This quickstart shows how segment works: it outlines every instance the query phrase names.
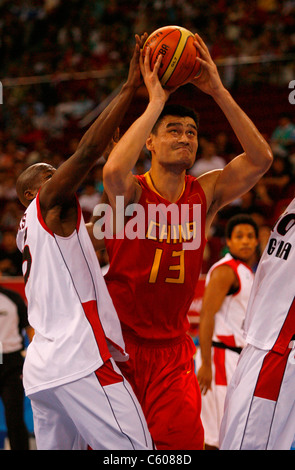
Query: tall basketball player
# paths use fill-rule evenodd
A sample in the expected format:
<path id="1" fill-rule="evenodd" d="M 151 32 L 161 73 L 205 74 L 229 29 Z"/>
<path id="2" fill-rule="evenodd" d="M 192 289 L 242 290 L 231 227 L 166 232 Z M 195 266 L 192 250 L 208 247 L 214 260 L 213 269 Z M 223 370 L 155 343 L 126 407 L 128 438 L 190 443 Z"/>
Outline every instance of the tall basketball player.
<path id="1" fill-rule="evenodd" d="M 267 143 L 252 122 L 240 108 L 222 84 L 216 67 L 203 40 L 196 34 L 203 74 L 191 82 L 203 91 L 211 95 L 227 117 L 244 150 L 223 169 L 208 173 L 197 179 L 186 175 L 186 170 L 194 164 L 198 145 L 198 123 L 194 113 L 185 109 L 164 107 L 171 92 L 162 87 L 157 75 L 161 61 L 160 55 L 152 72 L 149 65 L 149 50 L 141 62 L 141 69 L 149 95 L 149 102 L 145 111 L 131 126 L 112 151 L 104 168 L 104 186 L 115 214 L 119 195 L 123 197 L 125 206 L 136 203 L 143 208 L 145 216 L 141 229 L 144 236 L 121 236 L 124 232 L 105 240 L 110 259 L 110 268 L 106 276 L 107 285 L 120 319 L 130 359 L 122 368 L 129 378 L 142 406 L 152 435 L 158 449 L 203 449 L 203 429 L 200 417 L 200 392 L 193 367 L 194 344 L 186 334 L 188 328 L 187 313 L 193 297 L 201 266 L 205 239 L 215 214 L 219 209 L 251 188 L 269 167 L 272 161 L 272 153 Z M 157 206 L 161 214 L 172 206 L 179 214 L 183 208 L 183 225 L 179 231 L 180 219 L 174 224 L 168 217 L 163 223 L 148 217 L 149 206 Z M 152 156 L 151 170 L 147 174 L 136 177 L 132 175 L 132 170 L 145 144 Z M 135 224 L 136 211 L 131 216 L 129 207 L 126 218 L 125 233 Z"/>
<path id="2" fill-rule="evenodd" d="M 83 137 L 75 153 L 56 170 L 48 164 L 39 163 L 29 167 L 21 174 L 17 182 L 17 191 L 20 200 L 27 209 L 21 221 L 17 237 L 17 244 L 23 255 L 23 267 L 29 322 L 36 332 L 28 348 L 23 375 L 25 391 L 32 404 L 37 449 L 85 449 L 89 446 L 93 449 L 152 449 L 152 443 L 141 409 L 131 388 L 114 363 L 114 359 L 127 360 L 119 321 L 102 275 L 94 249 L 87 231 L 76 195 L 76 190 L 109 143 L 132 98 L 140 77 L 138 73 L 139 44 L 137 43 L 131 64 L 128 80 L 118 95 L 100 115 Z"/>

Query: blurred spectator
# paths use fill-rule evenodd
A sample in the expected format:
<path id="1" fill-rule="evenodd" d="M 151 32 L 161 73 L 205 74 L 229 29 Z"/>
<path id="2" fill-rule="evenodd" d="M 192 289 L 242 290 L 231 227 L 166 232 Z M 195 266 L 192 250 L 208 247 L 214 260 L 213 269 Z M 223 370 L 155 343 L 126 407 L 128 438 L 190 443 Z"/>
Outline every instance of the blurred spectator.
<path id="1" fill-rule="evenodd" d="M 95 104 L 93 100 L 89 97 L 87 92 L 85 90 L 81 90 L 78 94 L 75 99 L 75 108 L 73 114 L 74 119 L 78 119 L 82 118 L 85 114 L 92 110 Z"/>
<path id="2" fill-rule="evenodd" d="M 193 166 L 190 170 L 190 174 L 194 176 L 199 176 L 204 173 L 216 169 L 221 169 L 225 167 L 226 162 L 224 158 L 216 155 L 216 147 L 213 141 L 208 141 L 203 143 L 202 154 L 197 159 Z"/>
<path id="3" fill-rule="evenodd" d="M 88 95 L 85 91 L 81 91 L 76 94 L 71 90 L 67 90 L 63 97 L 63 101 L 59 103 L 56 107 L 56 116 L 60 119 L 72 119 L 77 120 L 81 118 L 94 107 L 94 103 L 92 99 Z"/>
<path id="4" fill-rule="evenodd" d="M 16 231 L 18 228 L 19 223 L 23 214 L 23 210 L 18 200 L 11 200 L 9 201 L 3 201 L 0 213 L 0 233 L 7 230 Z"/>
<path id="5" fill-rule="evenodd" d="M 15 179 L 14 175 L 12 171 L 6 172 L 8 173 L 3 172 L 1 173 L 0 188 L 0 198 L 6 200 L 12 200 L 17 199 L 17 195 L 15 187 Z"/>
<path id="6" fill-rule="evenodd" d="M 19 143 L 28 148 L 32 148 L 37 140 L 41 140 L 45 138 L 45 133 L 40 129 L 36 129 L 38 128 L 34 127 L 33 123 L 30 118 L 23 120 L 23 125 L 21 134 L 18 137 L 18 139 Z"/>
<path id="7" fill-rule="evenodd" d="M 84 216 L 85 222 L 88 222 L 93 214 L 93 210 L 96 205 L 101 201 L 101 197 L 100 195 L 96 190 L 94 182 L 90 181 L 86 181 L 81 192 L 79 196 L 79 200 L 82 211 Z"/>
<path id="8" fill-rule="evenodd" d="M 91 173 L 93 179 L 96 192 L 100 195 L 100 198 L 102 196 L 104 188 L 103 185 L 103 170 L 104 160 L 105 159 L 101 158 L 92 170 Z"/>
<path id="9" fill-rule="evenodd" d="M 221 131 L 216 135 L 215 140 L 215 144 L 216 154 L 221 157 L 227 162 L 231 160 L 236 154 L 234 146 L 230 140 L 226 132 Z"/>
<path id="10" fill-rule="evenodd" d="M 22 254 L 18 249 L 16 243 L 16 233 L 11 230 L 7 230 L 2 233 L 0 248 L 0 270 L 4 276 L 22 276 Z"/>
<path id="11" fill-rule="evenodd" d="M 50 105 L 45 113 L 40 116 L 35 118 L 35 124 L 37 128 L 42 130 L 50 138 L 62 138 L 63 136 L 64 129 L 66 125 L 67 121 L 64 115 L 58 113 L 56 108 L 54 105 Z"/>
<path id="12" fill-rule="evenodd" d="M 263 187 L 266 194 L 265 198 L 269 197 L 269 204 L 275 204 L 279 200 L 286 197 L 293 196 L 294 184 L 294 177 L 292 174 L 292 167 L 290 162 L 288 158 L 283 157 L 279 156 L 275 156 L 271 167 L 268 172 L 264 175 L 258 184 L 260 188 Z M 261 188 L 259 194 L 261 195 Z"/>
<path id="13" fill-rule="evenodd" d="M 47 161 L 50 155 L 50 151 L 47 147 L 47 143 L 45 139 L 43 140 L 44 139 L 40 140 L 36 140 L 33 145 L 31 151 L 28 152 L 26 159 L 26 164 L 29 165 L 39 162 L 43 162 Z"/>
<path id="14" fill-rule="evenodd" d="M 219 220 L 219 226 L 224 230 L 227 220 L 237 214 L 242 213 L 246 213 L 250 215 L 256 210 L 255 199 L 256 197 L 254 188 L 246 193 L 241 196 L 241 197 L 236 199 L 229 204 L 224 207 L 219 213 L 218 222 Z"/>
<path id="15" fill-rule="evenodd" d="M 261 255 L 265 248 L 268 242 L 271 231 L 271 227 L 268 225 L 261 225 L 259 228 L 259 245 L 260 255 Z"/>
<path id="16" fill-rule="evenodd" d="M 0 154 L 0 169 L 4 169 L 7 170 L 13 168 L 14 165 L 16 161 L 21 161 L 25 158 L 25 153 L 23 149 L 19 148 L 16 141 L 12 139 L 8 139 L 6 143 L 4 145 Z"/>
<path id="17" fill-rule="evenodd" d="M 274 130 L 272 134 L 270 143 L 274 154 L 280 156 L 286 157 L 288 154 L 289 147 L 295 143 L 295 125 L 292 121 L 289 115 L 283 114 L 279 119 L 278 125 Z"/>

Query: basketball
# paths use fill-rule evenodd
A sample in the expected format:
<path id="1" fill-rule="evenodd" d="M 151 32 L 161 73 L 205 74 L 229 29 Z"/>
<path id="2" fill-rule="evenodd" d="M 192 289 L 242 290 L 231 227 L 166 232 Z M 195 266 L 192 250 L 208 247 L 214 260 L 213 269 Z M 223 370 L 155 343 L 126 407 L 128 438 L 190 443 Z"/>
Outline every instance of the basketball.
<path id="1" fill-rule="evenodd" d="M 162 54 L 162 59 L 159 71 L 159 78 L 163 86 L 167 88 L 171 88 L 179 86 L 201 73 L 201 69 L 200 65 L 196 60 L 200 55 L 194 44 L 195 38 L 194 34 L 190 31 L 182 27 L 176 26 L 167 26 L 155 30 L 146 40 L 143 47 L 143 57 L 147 47 L 150 46 L 150 63 L 152 70 L 159 54 Z"/>

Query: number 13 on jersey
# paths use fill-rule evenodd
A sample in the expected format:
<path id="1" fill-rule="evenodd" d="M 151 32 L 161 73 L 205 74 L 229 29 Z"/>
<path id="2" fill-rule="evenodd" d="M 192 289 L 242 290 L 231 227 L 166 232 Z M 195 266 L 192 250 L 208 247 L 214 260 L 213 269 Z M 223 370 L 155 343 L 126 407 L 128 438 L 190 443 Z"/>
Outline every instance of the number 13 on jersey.
<path id="1" fill-rule="evenodd" d="M 185 274 L 184 250 L 179 251 L 172 251 L 172 258 L 179 258 L 179 264 L 171 264 L 168 268 L 169 271 L 177 271 L 177 277 L 171 277 L 167 276 L 165 279 L 165 282 L 170 283 L 184 284 Z M 163 251 L 163 249 L 157 248 L 155 252 L 154 258 L 149 278 L 149 283 L 154 284 L 157 280 L 159 271 L 161 268 L 161 262 Z"/>

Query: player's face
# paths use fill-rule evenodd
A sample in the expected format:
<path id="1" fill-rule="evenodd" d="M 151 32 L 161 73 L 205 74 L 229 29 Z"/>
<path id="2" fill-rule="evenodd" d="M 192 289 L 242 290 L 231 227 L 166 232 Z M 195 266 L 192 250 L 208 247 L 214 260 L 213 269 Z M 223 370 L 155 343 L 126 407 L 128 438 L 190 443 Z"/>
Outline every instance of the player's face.
<path id="1" fill-rule="evenodd" d="M 252 225 L 246 224 L 237 224 L 234 228 L 230 239 L 227 239 L 227 244 L 230 251 L 232 255 L 241 260 L 247 263 L 253 258 L 258 242 L 255 231 Z"/>
<path id="2" fill-rule="evenodd" d="M 190 117 L 169 116 L 169 115 L 164 117 L 158 127 L 156 134 L 151 134 L 151 135 L 147 142 L 147 148 L 152 152 L 152 157 L 156 158 L 161 164 L 166 165 L 178 166 L 182 169 L 188 169 L 194 164 L 198 145 L 198 134 L 195 121 Z"/>
<path id="3" fill-rule="evenodd" d="M 39 188 L 49 181 L 53 175 L 56 170 L 55 168 L 48 164 L 42 164 L 39 169 L 38 174 L 36 178 L 36 186 L 39 191 Z"/>
<path id="4" fill-rule="evenodd" d="M 34 167 L 35 173 L 33 180 L 34 181 L 33 186 L 28 192 L 29 195 L 26 197 L 30 200 L 32 200 L 36 195 L 41 187 L 42 186 L 48 182 L 51 178 L 56 170 L 55 168 L 48 164 L 42 163 L 40 164 L 36 164 L 35 169 Z"/>
<path id="5" fill-rule="evenodd" d="M 43 184 L 45 183 L 52 177 L 56 170 L 55 168 L 49 165 L 47 169 L 46 168 L 42 174 L 42 178 Z"/>
<path id="6" fill-rule="evenodd" d="M 19 196 L 22 203 L 26 208 L 30 203 L 36 196 L 39 190 L 43 185 L 49 181 L 56 170 L 55 168 L 50 165 L 43 163 L 40 163 L 33 165 L 26 170 L 30 172 L 30 186 L 26 189 L 24 189 L 24 193 Z"/>

